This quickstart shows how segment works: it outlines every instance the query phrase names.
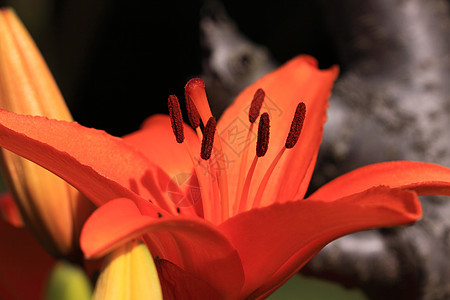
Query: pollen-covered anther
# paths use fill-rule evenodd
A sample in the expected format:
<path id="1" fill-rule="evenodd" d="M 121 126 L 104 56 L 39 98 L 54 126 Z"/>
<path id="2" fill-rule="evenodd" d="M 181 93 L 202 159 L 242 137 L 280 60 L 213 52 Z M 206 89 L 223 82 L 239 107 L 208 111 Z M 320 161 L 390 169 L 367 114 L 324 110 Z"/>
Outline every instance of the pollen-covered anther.
<path id="1" fill-rule="evenodd" d="M 182 143 L 184 140 L 184 136 L 183 123 L 181 111 L 178 99 L 175 95 L 170 95 L 168 98 L 168 106 L 169 114 L 173 131 L 175 136 L 178 143 Z"/>
<path id="2" fill-rule="evenodd" d="M 265 98 L 265 92 L 260 88 L 255 92 L 249 111 L 249 120 L 252 124 L 253 123 L 255 122 L 260 113 L 261 108 Z"/>
<path id="3" fill-rule="evenodd" d="M 201 158 L 207 161 L 210 157 L 212 152 L 216 127 L 216 121 L 214 117 L 210 117 L 204 129 L 203 136 L 203 138 L 201 148 Z"/>
<path id="4" fill-rule="evenodd" d="M 286 141 L 285 146 L 288 149 L 293 148 L 297 142 L 300 136 L 305 118 L 306 114 L 306 105 L 302 102 L 300 102 L 297 107 L 295 113 L 288 136 Z"/>
<path id="5" fill-rule="evenodd" d="M 257 140 L 256 153 L 258 157 L 261 157 L 265 155 L 268 149 L 269 137 L 270 121 L 269 116 L 267 112 L 266 112 L 261 115 L 261 116 L 258 129 L 258 136 Z"/>

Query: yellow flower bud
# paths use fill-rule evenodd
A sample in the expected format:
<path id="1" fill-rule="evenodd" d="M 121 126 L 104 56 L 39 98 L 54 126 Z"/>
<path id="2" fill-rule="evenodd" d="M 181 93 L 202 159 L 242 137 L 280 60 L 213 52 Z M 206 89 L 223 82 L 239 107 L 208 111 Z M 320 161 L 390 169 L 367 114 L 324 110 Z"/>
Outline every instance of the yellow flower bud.
<path id="1" fill-rule="evenodd" d="M 132 299 L 136 300 L 143 299 L 162 299 L 162 293 L 157 271 L 152 257 L 146 245 L 134 240 L 122 246 L 113 252 L 106 258 L 102 272 L 97 282 L 93 298 L 95 300 L 113 300 Z"/>
<path id="2" fill-rule="evenodd" d="M 74 188 L 58 177 L 37 165 L 6 150 L 1 149 L 2 171 L 26 224 L 34 233 L 46 249 L 54 255 L 67 255 L 74 249 L 81 224 L 75 224 L 79 218 L 78 213 L 85 210 L 86 204 L 79 201 L 85 201 Z M 72 118 L 59 89 L 38 49 L 25 28 L 12 9 L 0 9 L 0 108 L 20 114 L 45 116 L 51 118 L 62 120 L 72 121 Z"/>

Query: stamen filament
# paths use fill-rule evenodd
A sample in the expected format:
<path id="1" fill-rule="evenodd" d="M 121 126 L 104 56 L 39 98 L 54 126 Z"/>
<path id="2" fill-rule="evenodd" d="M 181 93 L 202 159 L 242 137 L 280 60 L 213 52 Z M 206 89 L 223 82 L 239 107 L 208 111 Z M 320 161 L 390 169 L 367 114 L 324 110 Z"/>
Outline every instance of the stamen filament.
<path id="1" fill-rule="evenodd" d="M 269 167 L 266 172 L 259 186 L 256 194 L 254 199 L 253 206 L 251 207 L 255 208 L 259 207 L 261 205 L 262 197 L 263 194 L 269 180 L 276 166 L 280 160 L 286 149 L 287 148 L 283 147 L 274 159 Z"/>
<path id="2" fill-rule="evenodd" d="M 253 129 L 253 125 L 260 113 L 261 108 L 265 97 L 265 92 L 261 88 L 256 91 L 252 100 L 251 105 L 249 111 L 249 119 L 250 125 L 248 129 L 247 136 L 245 140 L 245 147 L 241 159 L 238 177 L 237 184 L 235 202 L 234 201 L 233 211 L 237 214 L 240 204 L 240 197 L 242 190 L 244 174 L 246 169 L 249 149 L 251 143 L 250 139 Z"/>
<path id="3" fill-rule="evenodd" d="M 198 137 L 201 142 L 203 139 L 203 134 L 200 127 L 198 127 L 195 129 Z"/>
<path id="4" fill-rule="evenodd" d="M 251 183 L 258 159 L 259 158 L 265 155 L 268 148 L 269 138 L 270 120 L 267 112 L 262 114 L 260 120 L 258 128 L 258 136 L 256 150 L 256 155 L 253 161 L 246 178 L 240 201 L 239 212 L 249 209 L 248 196 L 250 188 Z"/>
<path id="5" fill-rule="evenodd" d="M 187 142 L 186 140 L 184 144 L 185 145 L 187 152 L 188 152 L 192 162 L 199 184 L 203 210 L 203 217 L 207 220 L 213 221 L 212 210 L 211 203 L 206 199 L 210 199 L 210 195 L 205 195 L 208 190 L 209 193 L 212 189 L 207 188 L 207 184 L 211 184 L 211 182 L 208 183 L 204 181 L 205 177 L 200 175 L 203 170 L 201 168 L 200 161 L 196 160 L 191 149 L 191 148 Z"/>
<path id="6" fill-rule="evenodd" d="M 297 106 L 296 110 L 287 139 L 286 140 L 285 147 L 283 147 L 272 162 L 261 181 L 254 199 L 253 208 L 260 207 L 262 200 L 262 196 L 266 188 L 268 182 L 276 166 L 280 160 L 286 149 L 289 149 L 295 146 L 300 136 L 303 125 L 306 115 L 306 107 L 304 103 L 300 102 Z"/>
<path id="7" fill-rule="evenodd" d="M 239 208 L 238 213 L 241 212 L 245 211 L 249 209 L 248 204 L 248 196 L 252 180 L 257 163 L 259 157 L 255 155 L 255 156 L 248 172 L 245 181 L 240 199 L 239 204 Z"/>
<path id="8" fill-rule="evenodd" d="M 250 144 L 250 137 L 252 133 L 253 126 L 252 122 L 249 127 L 246 139 L 245 148 L 243 152 L 238 176 L 235 201 L 233 209 L 234 213 L 238 213 L 240 208 L 240 201 L 242 193 L 242 190 L 244 182 L 244 175 L 247 164 L 248 155 Z"/>

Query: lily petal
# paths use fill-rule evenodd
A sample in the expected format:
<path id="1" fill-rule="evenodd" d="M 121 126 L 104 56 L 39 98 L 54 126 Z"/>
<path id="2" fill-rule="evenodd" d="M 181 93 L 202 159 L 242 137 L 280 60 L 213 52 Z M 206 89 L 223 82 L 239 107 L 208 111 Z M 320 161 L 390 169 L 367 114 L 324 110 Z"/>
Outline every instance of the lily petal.
<path id="1" fill-rule="evenodd" d="M 77 188 L 96 204 L 100 205 L 112 199 L 123 196 L 135 200 L 141 209 L 155 212 L 156 208 L 144 199 L 154 199 L 163 203 L 168 202 L 162 192 L 170 180 L 165 172 L 158 167 L 152 164 L 142 155 L 133 149 L 121 139 L 109 135 L 103 131 L 86 128 L 74 122 L 57 121 L 41 117 L 24 116 L 0 110 L 0 146 L 18 154 L 46 168 L 62 178 Z"/>
<path id="2" fill-rule="evenodd" d="M 238 178 L 239 167 L 243 150 L 236 142 L 236 132 L 242 132 L 245 138 L 249 127 L 248 114 L 251 99 L 257 89 L 261 88 L 265 91 L 266 97 L 260 113 L 267 111 L 271 121 L 269 149 L 265 156 L 258 161 L 258 167 L 253 178 L 252 188 L 250 194 L 254 195 L 263 176 L 269 165 L 284 146 L 291 124 L 288 120 L 292 120 L 298 102 L 305 102 L 307 111 L 302 133 L 298 143 L 294 148 L 286 151 L 273 174 L 273 178 L 280 178 L 280 180 L 270 180 L 265 192 L 261 204 L 266 205 L 271 204 L 277 199 L 294 199 L 294 197 L 302 198 L 309 183 L 312 171 L 311 165 L 314 165 L 321 140 L 323 125 L 326 119 L 327 100 L 331 92 L 332 85 L 338 73 L 338 68 L 334 66 L 327 70 L 319 70 L 315 59 L 309 56 L 300 56 L 290 61 L 274 72 L 265 76 L 247 88 L 238 96 L 233 104 L 225 111 L 218 124 L 219 133 L 224 145 L 224 151 L 230 162 L 229 175 L 231 195 L 235 195 Z M 254 138 L 249 147 L 250 158 L 255 155 L 256 138 Z M 292 176 L 292 169 L 296 170 L 297 176 Z"/>
<path id="3" fill-rule="evenodd" d="M 393 161 L 374 164 L 362 167 L 343 175 L 324 185 L 309 197 L 326 201 L 331 201 L 349 195 L 360 192 L 373 186 L 384 185 L 393 188 L 397 188 L 413 190 L 420 195 L 432 194 L 443 195 L 450 195 L 450 168 L 430 163 L 407 161 Z"/>
<path id="4" fill-rule="evenodd" d="M 159 166 L 172 178 L 181 174 L 192 174 L 193 164 L 185 145 L 177 143 L 171 127 L 171 122 L 169 116 L 165 115 L 156 115 L 148 118 L 141 127 L 143 128 L 122 138 L 143 154 L 151 162 Z M 184 130 L 185 140 L 192 149 L 193 153 L 200 153 L 200 143 L 196 134 L 189 125 L 184 124 Z M 170 150 L 170 155 L 167 154 Z"/>
<path id="5" fill-rule="evenodd" d="M 198 218 L 189 218 L 164 216 L 158 218 L 142 215 L 132 200 L 122 198 L 113 200 L 96 210 L 86 222 L 81 235 L 81 247 L 86 257 L 98 257 L 132 239 L 146 233 L 144 238 L 152 254 L 175 264 L 187 272 L 209 283 L 223 295 L 228 295 L 239 292 L 244 282 L 244 276 L 239 256 L 235 249 L 226 237 L 212 225 Z"/>
<path id="6" fill-rule="evenodd" d="M 232 242 L 238 251 L 241 258 L 246 276 L 246 282 L 241 297 L 257 297 L 294 273 L 320 249 L 333 240 L 344 235 L 358 231 L 372 228 L 408 224 L 417 220 L 421 217 L 421 206 L 416 194 L 410 191 L 394 190 L 384 187 L 379 187 L 348 197 L 339 199 L 333 202 L 326 202 L 310 199 L 271 205 L 271 206 L 242 213 L 224 222 L 219 227 Z"/>
<path id="7" fill-rule="evenodd" d="M 206 282 L 190 274 L 169 261 L 162 259 L 156 259 L 155 263 L 157 267 L 164 299 L 179 299 L 181 294 L 186 299 L 220 299 L 221 297 L 220 293 L 213 288 Z"/>

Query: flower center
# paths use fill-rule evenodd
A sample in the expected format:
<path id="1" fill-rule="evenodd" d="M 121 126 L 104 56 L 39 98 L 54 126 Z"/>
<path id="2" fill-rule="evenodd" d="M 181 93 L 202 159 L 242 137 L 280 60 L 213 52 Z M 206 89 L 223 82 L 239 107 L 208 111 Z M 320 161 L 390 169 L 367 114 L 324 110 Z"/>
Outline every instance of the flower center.
<path id="1" fill-rule="evenodd" d="M 201 147 L 200 159 L 196 159 L 184 138 L 183 124 L 179 102 L 177 96 L 171 95 L 168 100 L 169 114 L 174 134 L 178 143 L 185 144 L 194 166 L 202 193 L 203 217 L 214 222 L 219 223 L 225 220 L 230 216 L 261 205 L 261 200 L 270 178 L 275 168 L 286 150 L 293 148 L 298 141 L 301 133 L 306 114 L 306 105 L 301 101 L 297 106 L 285 144 L 270 164 L 264 174 L 253 199 L 249 199 L 249 192 L 258 160 L 265 155 L 268 149 L 270 126 L 270 120 L 267 111 L 260 115 L 256 147 L 256 154 L 246 175 L 247 166 L 248 150 L 251 143 L 251 137 L 253 129 L 253 125 L 259 116 L 266 93 L 261 89 L 256 90 L 249 111 L 249 120 L 250 124 L 245 142 L 246 147 L 243 153 L 239 170 L 234 206 L 231 212 L 229 205 L 226 166 L 220 165 L 223 160 L 217 159 L 218 168 L 211 165 L 210 161 L 211 155 L 224 155 L 220 139 L 215 139 L 216 131 L 216 120 L 212 115 L 206 97 L 204 82 L 200 79 L 191 79 L 185 87 L 186 106 L 188 113 L 189 121 L 202 142 Z M 200 128 L 200 121 L 207 118 L 208 120 L 202 132 Z M 199 175 L 206 169 L 208 173 L 208 177 Z M 210 200 L 220 198 L 220 202 Z"/>

